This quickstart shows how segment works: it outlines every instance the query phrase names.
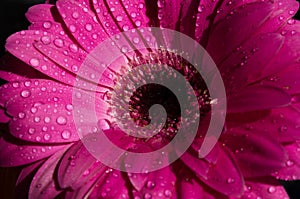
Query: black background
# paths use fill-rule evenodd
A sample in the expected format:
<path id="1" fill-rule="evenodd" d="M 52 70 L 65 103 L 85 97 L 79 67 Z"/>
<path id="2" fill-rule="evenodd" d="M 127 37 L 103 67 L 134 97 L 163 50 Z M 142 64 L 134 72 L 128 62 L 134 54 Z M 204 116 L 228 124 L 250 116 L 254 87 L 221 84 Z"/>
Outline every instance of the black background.
<path id="1" fill-rule="evenodd" d="M 22 30 L 27 29 L 29 24 L 25 17 L 26 12 L 29 7 L 35 4 L 45 2 L 42 0 L 0 0 L 0 57 L 5 51 L 4 47 L 6 38 L 10 35 L 18 31 Z M 286 189 L 292 199 L 300 199 L 300 181 L 295 181 L 293 182 L 282 182 Z M 6 191 L 11 191 L 12 189 L 7 186 L 9 182 L 4 182 L 1 179 L 0 184 L 1 189 L 5 192 L 4 187 L 7 187 L 7 188 Z M 13 169 L 8 169 L 0 172 L 0 177 L 6 176 L 6 172 L 10 172 L 15 170 Z M 300 19 L 300 12 L 298 12 L 295 18 Z M 3 194 L 1 198 L 5 195 L 8 194 Z M 12 177 L 15 178 L 16 176 Z M 1 85 L 1 80 L 0 83 Z"/>

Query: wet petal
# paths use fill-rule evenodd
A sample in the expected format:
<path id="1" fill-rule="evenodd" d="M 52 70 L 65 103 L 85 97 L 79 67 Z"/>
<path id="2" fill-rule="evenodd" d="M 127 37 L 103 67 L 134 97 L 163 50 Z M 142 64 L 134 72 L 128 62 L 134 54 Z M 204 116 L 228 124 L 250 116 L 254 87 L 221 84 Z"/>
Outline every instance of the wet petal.
<path id="1" fill-rule="evenodd" d="M 273 108 L 283 107 L 289 105 L 291 102 L 291 97 L 285 92 L 284 91 L 277 88 L 272 87 L 256 86 L 252 86 L 246 88 L 242 91 L 234 95 L 228 97 L 228 112 L 233 113 L 237 112 L 241 112 L 261 110 L 265 110 Z"/>
<path id="2" fill-rule="evenodd" d="M 276 199 L 289 198 L 289 197 L 284 188 L 282 185 L 280 185 L 278 181 L 271 178 L 266 178 L 264 179 L 257 179 L 257 181 L 253 180 L 254 181 L 246 181 L 245 190 L 244 194 L 242 198 L 245 199 L 255 199 L 259 198 L 268 199 Z"/>
<path id="3" fill-rule="evenodd" d="M 56 4 L 58 10 L 70 32 L 81 46 L 88 52 L 92 50 L 99 44 L 107 38 L 107 36 L 103 29 L 97 20 L 96 16 L 91 10 L 90 6 L 89 1 L 87 1 L 81 4 L 81 3 L 74 1 L 67 1 L 60 0 Z"/>
<path id="4" fill-rule="evenodd" d="M 226 133 L 224 136 L 224 142 L 226 145 L 234 154 L 241 171 L 245 177 L 265 176 L 270 174 L 274 172 L 283 167 L 286 160 L 286 155 L 284 150 L 282 146 L 277 141 L 266 136 L 263 132 L 255 131 L 250 131 L 247 133 L 244 131 L 238 131 L 238 129 Z"/>
<path id="5" fill-rule="evenodd" d="M 237 9 L 235 13 L 229 16 L 215 24 L 211 31 L 208 43 L 207 50 L 210 54 L 216 63 L 218 63 L 224 58 L 230 54 L 235 49 L 240 46 L 243 42 L 251 37 L 256 31 L 267 19 L 270 15 L 273 7 L 271 3 L 263 2 L 256 2 L 246 6 L 242 6 Z M 244 24 L 247 23 L 247 25 Z"/>
<path id="6" fill-rule="evenodd" d="M 66 146 L 56 153 L 49 158 L 40 168 L 35 175 L 31 183 L 29 191 L 29 199 L 42 198 L 40 199 L 45 198 L 45 199 L 49 198 L 53 198 L 59 194 L 62 190 L 59 190 L 56 186 L 54 179 L 54 175 L 57 165 L 65 151 L 69 148 L 70 144 L 69 146 Z"/>
<path id="7" fill-rule="evenodd" d="M 285 163 L 284 167 L 274 174 L 277 178 L 284 180 L 299 180 L 300 178 L 300 144 L 298 143 L 292 143 L 284 146 L 285 151 L 286 150 L 288 157 Z"/>
<path id="8" fill-rule="evenodd" d="M 28 31 L 23 31 L 14 34 L 7 39 L 6 48 L 9 52 L 24 62 L 43 73 L 59 81 L 63 82 L 67 84 L 72 85 L 75 80 L 75 76 L 71 74 L 51 61 L 34 48 L 33 44 L 37 41 L 42 40 L 43 36 L 47 37 L 45 33 L 41 31 L 36 31 L 26 30 Z"/>
<path id="9" fill-rule="evenodd" d="M 61 188 L 66 188 L 70 187 L 75 190 L 85 183 L 87 182 L 97 174 L 104 173 L 107 168 L 101 163 L 95 159 L 80 141 L 72 146 L 64 155 L 60 163 L 58 170 L 58 181 Z"/>
<path id="10" fill-rule="evenodd" d="M 236 196 L 240 196 L 242 194 L 244 182 L 242 174 L 240 172 L 239 168 L 236 163 L 231 154 L 228 150 L 224 148 L 220 148 L 217 162 L 213 165 L 211 165 L 210 169 L 207 175 L 207 179 L 202 180 L 203 182 L 212 188 L 226 195 Z"/>
<path id="11" fill-rule="evenodd" d="M 147 180 L 144 186 L 141 190 L 137 191 L 133 190 L 133 194 L 135 197 L 146 198 L 156 198 L 160 197 L 169 198 L 176 198 L 176 193 L 175 186 L 176 178 L 174 174 L 171 170 L 169 166 L 164 168 L 150 173 L 149 172 Z"/>
<path id="12" fill-rule="evenodd" d="M 0 140 L 0 149 L 1 153 L 0 158 L 0 165 L 4 167 L 9 166 L 16 166 L 25 165 L 47 157 L 60 150 L 65 147 L 63 146 L 65 145 L 57 146 L 42 146 L 34 145 L 14 139 L 1 137 Z"/>

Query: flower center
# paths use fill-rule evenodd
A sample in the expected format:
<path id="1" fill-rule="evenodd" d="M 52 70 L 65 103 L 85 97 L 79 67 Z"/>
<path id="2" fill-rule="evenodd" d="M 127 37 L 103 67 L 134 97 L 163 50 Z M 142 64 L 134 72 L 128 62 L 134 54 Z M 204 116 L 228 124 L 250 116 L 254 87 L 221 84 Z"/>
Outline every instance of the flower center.
<path id="1" fill-rule="evenodd" d="M 110 107 L 108 113 L 112 118 L 111 122 L 116 124 L 130 136 L 134 137 L 135 142 L 140 143 L 145 143 L 153 149 L 160 148 L 169 143 L 176 134 L 182 122 L 193 124 L 195 116 L 193 115 L 194 111 L 186 107 L 191 107 L 195 110 L 200 110 L 200 119 L 208 115 L 211 108 L 211 99 L 206 85 L 202 77 L 197 71 L 189 62 L 175 54 L 161 50 L 158 51 L 144 54 L 136 54 L 133 59 L 129 59 L 127 66 L 123 66 L 118 77 L 115 82 L 114 90 L 110 93 L 111 97 L 109 101 Z M 173 83 L 179 81 L 179 76 L 183 76 L 187 84 L 193 89 L 187 92 L 191 92 L 187 96 L 194 94 L 197 98 L 198 102 L 194 102 L 187 98 L 185 104 L 180 104 L 176 95 L 169 88 L 158 82 L 168 82 L 171 78 Z M 163 118 L 160 109 L 151 112 L 151 108 L 155 105 L 159 105 L 164 109 L 166 118 Z M 191 116 L 183 121 L 181 117 L 182 111 Z M 179 94 L 187 91 L 179 86 L 177 89 Z M 155 134 L 153 129 L 157 130 Z"/>

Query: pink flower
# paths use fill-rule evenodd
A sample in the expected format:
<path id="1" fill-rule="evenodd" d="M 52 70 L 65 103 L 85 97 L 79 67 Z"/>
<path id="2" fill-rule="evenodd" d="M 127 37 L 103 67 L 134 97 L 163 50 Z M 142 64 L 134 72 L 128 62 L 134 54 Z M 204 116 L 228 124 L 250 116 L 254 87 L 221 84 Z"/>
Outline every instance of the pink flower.
<path id="1" fill-rule="evenodd" d="M 298 21 L 291 19 L 298 9 L 298 4 L 295 0 L 273 1 L 236 1 L 230 0 L 220 1 L 164 0 L 152 1 L 148 0 L 96 1 L 58 0 L 55 5 L 45 4 L 33 6 L 26 15 L 31 24 L 28 30 L 16 33 L 7 39 L 6 49 L 10 53 L 5 57 L 1 66 L 0 77 L 9 82 L 0 87 L 0 120 L 3 133 L 0 142 L 0 165 L 4 167 L 23 166 L 16 185 L 21 189 L 29 188 L 29 198 L 53 198 L 59 195 L 66 198 L 82 198 L 88 196 L 92 198 L 273 198 L 289 198 L 284 189 L 276 179 L 289 180 L 300 179 L 300 132 L 300 105 L 299 98 L 300 88 L 299 77 L 300 27 Z M 148 26 L 158 26 L 179 31 L 198 41 L 209 53 L 217 65 L 226 87 L 228 107 L 226 122 L 221 138 L 210 154 L 201 160 L 197 155 L 202 139 L 199 135 L 185 154 L 168 167 L 146 174 L 133 174 L 110 169 L 94 158 L 87 150 L 79 138 L 73 117 L 72 92 L 78 71 L 87 55 L 102 42 L 115 34 L 135 28 Z M 111 126 L 111 121 L 105 119 L 106 134 L 127 149 L 141 151 L 146 150 L 140 141 L 135 141 L 129 137 L 120 137 L 120 130 Z M 109 97 L 103 89 L 98 95 L 96 102 L 100 112 L 109 106 Z M 168 141 L 173 137 L 160 135 L 147 143 L 152 148 L 161 147 L 163 141 Z M 167 62 L 162 52 L 156 52 L 154 59 L 161 63 Z M 147 55 L 142 55 L 143 60 L 129 62 L 125 69 L 147 60 Z M 192 86 L 202 89 L 201 80 L 197 79 Z M 212 102 L 199 91 L 204 102 Z M 203 125 L 208 120 L 204 116 Z M 146 119 L 136 119 L 142 123 Z M 122 74 L 121 69 L 115 75 Z M 189 68 L 186 76 L 192 72 Z"/>

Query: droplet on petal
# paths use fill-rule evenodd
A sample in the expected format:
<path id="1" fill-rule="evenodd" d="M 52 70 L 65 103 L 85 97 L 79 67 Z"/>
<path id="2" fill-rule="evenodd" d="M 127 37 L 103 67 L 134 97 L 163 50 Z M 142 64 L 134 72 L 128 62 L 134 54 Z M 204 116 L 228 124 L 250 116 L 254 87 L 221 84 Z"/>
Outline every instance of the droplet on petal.
<path id="1" fill-rule="evenodd" d="M 67 119 L 65 117 L 61 116 L 59 116 L 56 121 L 58 121 L 56 122 L 60 125 L 65 125 L 67 123 Z"/>

